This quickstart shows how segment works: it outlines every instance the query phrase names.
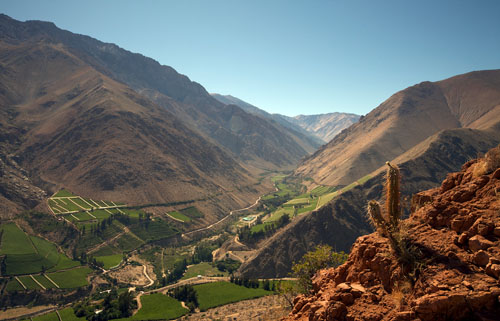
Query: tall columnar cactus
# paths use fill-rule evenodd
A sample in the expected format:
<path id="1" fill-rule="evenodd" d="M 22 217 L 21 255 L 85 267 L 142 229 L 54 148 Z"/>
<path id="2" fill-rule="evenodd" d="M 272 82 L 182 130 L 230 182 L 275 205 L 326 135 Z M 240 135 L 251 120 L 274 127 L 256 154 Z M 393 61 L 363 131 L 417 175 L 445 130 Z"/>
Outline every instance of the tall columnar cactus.
<path id="1" fill-rule="evenodd" d="M 387 215 L 392 228 L 397 228 L 401 219 L 400 200 L 400 172 L 398 167 L 387 162 L 385 163 L 388 167 L 386 181 L 386 203 Z"/>
<path id="2" fill-rule="evenodd" d="M 400 172 L 397 166 L 393 165 L 386 161 L 388 167 L 387 171 L 386 186 L 386 211 L 385 215 L 382 214 L 381 207 L 377 201 L 371 200 L 368 204 L 368 215 L 372 224 L 376 227 L 378 231 L 385 236 L 391 237 L 398 229 L 401 218 L 400 201 Z"/>

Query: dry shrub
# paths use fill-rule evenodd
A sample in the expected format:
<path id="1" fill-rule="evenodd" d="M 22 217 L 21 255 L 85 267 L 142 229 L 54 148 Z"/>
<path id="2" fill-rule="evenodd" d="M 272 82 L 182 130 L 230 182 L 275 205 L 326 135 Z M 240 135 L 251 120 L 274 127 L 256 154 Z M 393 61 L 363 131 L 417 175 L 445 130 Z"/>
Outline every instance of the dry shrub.
<path id="1" fill-rule="evenodd" d="M 481 159 L 474 165 L 473 172 L 473 176 L 476 177 L 483 175 L 489 174 L 496 170 L 496 169 L 500 167 L 500 145 L 494 148 L 493 148 L 486 153 L 485 157 Z"/>
<path id="2" fill-rule="evenodd" d="M 401 281 L 394 287 L 391 293 L 391 298 L 393 301 L 395 305 L 397 310 L 401 311 L 402 307 L 406 305 L 406 296 L 410 293 L 412 289 L 412 285 L 411 282 L 407 281 Z"/>

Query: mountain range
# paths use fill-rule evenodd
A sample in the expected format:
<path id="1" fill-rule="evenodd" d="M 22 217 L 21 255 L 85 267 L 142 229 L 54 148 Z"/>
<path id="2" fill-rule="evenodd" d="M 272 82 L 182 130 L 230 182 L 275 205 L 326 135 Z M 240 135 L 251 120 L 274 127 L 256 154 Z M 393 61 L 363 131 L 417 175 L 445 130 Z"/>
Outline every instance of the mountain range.
<path id="1" fill-rule="evenodd" d="M 275 113 L 271 114 L 259 108 L 233 96 L 229 95 L 210 94 L 215 98 L 221 102 L 227 104 L 233 104 L 238 106 L 250 113 L 261 116 L 265 118 L 273 120 L 290 129 L 307 135 L 317 143 L 323 144 L 328 142 L 340 132 L 354 123 L 357 122 L 360 116 L 355 114 L 338 112 L 313 115 L 300 115 L 292 117 Z"/>
<path id="2" fill-rule="evenodd" d="M 233 205 L 244 204 L 262 192 L 256 185 L 256 174 L 267 169 L 292 169 L 301 158 L 316 149 L 320 145 L 299 133 L 246 112 L 235 105 L 226 105 L 211 97 L 204 88 L 171 68 L 139 54 L 135 54 L 108 43 L 60 29 L 50 22 L 34 21 L 21 22 L 0 14 L 0 99 L 2 106 L 0 159 L 2 211 L 4 215 L 32 206 L 57 189 L 65 187 L 77 193 L 94 197 L 98 195 L 130 203 L 167 202 L 199 198 L 237 190 L 239 195 L 229 197 Z"/>

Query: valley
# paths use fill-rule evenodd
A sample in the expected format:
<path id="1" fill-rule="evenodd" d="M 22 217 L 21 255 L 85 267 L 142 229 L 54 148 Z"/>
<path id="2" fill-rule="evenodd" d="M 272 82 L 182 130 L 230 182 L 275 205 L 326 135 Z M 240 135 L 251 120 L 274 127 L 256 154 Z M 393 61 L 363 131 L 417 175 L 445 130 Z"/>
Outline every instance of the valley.
<path id="1" fill-rule="evenodd" d="M 47 213 L 37 212 L 26 213 L 22 219 L 0 225 L 0 254 L 2 269 L 1 279 L 2 304 L 15 306 L 37 293 L 36 306 L 54 295 L 94 298 L 84 305 L 87 311 L 93 304 L 95 311 L 101 306 L 98 299 L 111 290 L 136 296 L 137 308 L 130 320 L 145 320 L 159 315 L 175 318 L 186 314 L 185 303 L 166 297 L 167 292 L 188 285 L 193 285 L 200 301 L 198 310 L 203 311 L 233 302 L 250 299 L 264 295 L 276 295 L 280 280 L 274 278 L 265 286 L 266 280 L 257 281 L 244 278 L 244 282 L 256 282 L 256 286 L 231 283 L 240 265 L 251 257 L 258 245 L 297 216 L 304 215 L 321 206 L 318 200 L 335 196 L 334 188 L 319 186 L 305 194 L 306 187 L 291 176 L 270 174 L 262 179 L 274 183 L 275 191 L 261 196 L 256 202 L 244 208 L 233 210 L 216 222 L 200 228 L 195 228 L 204 215 L 193 203 L 158 207 L 133 207 L 121 202 L 81 197 L 64 188 L 46 200 Z M 69 316 L 70 320 L 82 315 L 80 304 L 71 304 L 71 308 L 61 307 L 32 320 L 51 320 L 61 314 Z M 56 244 L 40 236 L 67 234 L 60 243 Z M 163 310 L 147 312 L 159 303 L 166 305 Z M 158 208 L 171 210 L 159 214 Z M 195 284 L 208 284 L 202 287 Z"/>
<path id="2" fill-rule="evenodd" d="M 363 309 L 351 305 L 356 300 L 369 307 L 383 301 L 383 308 L 400 321 L 412 320 L 418 313 L 431 320 L 430 310 L 441 316 L 435 305 L 430 308 L 415 298 L 424 295 L 436 305 L 453 302 L 434 300 L 433 292 L 456 291 L 418 278 L 422 271 L 432 278 L 427 262 L 437 271 L 452 267 L 457 274 L 466 268 L 477 280 L 488 275 L 488 287 L 460 283 L 460 295 L 475 301 L 470 311 L 500 310 L 497 300 L 500 290 L 494 286 L 500 275 L 500 252 L 496 250 L 499 228 L 494 222 L 498 199 L 500 124 L 500 70 L 477 70 L 436 81 L 423 81 L 396 92 L 366 114 L 329 111 L 321 114 L 289 116 L 271 113 L 231 95 L 216 94 L 171 67 L 143 55 L 90 37 L 58 28 L 54 23 L 35 20 L 18 21 L 0 12 L 0 320 L 216 320 L 337 319 L 346 320 L 348 312 L 363 320 Z M 415 249 L 402 241 L 411 240 L 412 244 L 426 243 L 429 259 L 411 273 L 405 257 L 396 257 Z M 381 220 L 367 220 L 367 204 L 377 204 Z M 395 303 L 393 294 L 405 297 L 407 284 L 421 292 Z M 308 294 L 324 297 L 321 287 L 336 295 L 318 303 Z M 310 95 L 302 110 L 314 110 L 316 96 Z M 403 220 L 417 233 L 404 239 Z M 440 233 L 447 236 L 447 244 L 428 252 L 438 242 Z M 366 264 L 361 253 L 374 259 Z M 310 77 L 296 81 L 309 85 Z M 398 314 L 403 306 L 408 314 Z M 382 313 L 372 320 L 383 320 Z"/>

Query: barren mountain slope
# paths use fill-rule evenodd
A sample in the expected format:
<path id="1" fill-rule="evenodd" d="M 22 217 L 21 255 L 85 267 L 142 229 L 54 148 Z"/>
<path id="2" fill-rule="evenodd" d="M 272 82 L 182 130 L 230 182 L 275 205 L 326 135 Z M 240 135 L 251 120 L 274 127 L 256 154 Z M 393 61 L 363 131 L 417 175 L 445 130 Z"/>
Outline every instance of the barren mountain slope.
<path id="1" fill-rule="evenodd" d="M 308 153 L 312 153 L 319 147 L 325 143 L 322 139 L 304 129 L 300 126 L 290 121 L 290 117 L 279 114 L 271 114 L 238 98 L 228 95 L 221 95 L 212 93 L 211 96 L 223 103 L 227 105 L 235 105 L 241 108 L 248 113 L 262 117 L 273 123 L 277 123 L 284 130 L 296 140 Z"/>
<path id="2" fill-rule="evenodd" d="M 399 92 L 395 94 L 359 121 L 340 133 L 330 142 L 300 164 L 295 173 L 301 176 L 313 178 L 317 183 L 331 185 L 346 185 L 368 174 L 383 165 L 386 160 L 395 158 L 440 130 L 464 127 L 485 129 L 494 125 L 500 121 L 500 70 L 469 73 L 438 82 L 424 82 Z"/>
<path id="3" fill-rule="evenodd" d="M 16 139 L 2 141 L 2 161 L 10 157 L 26 170 L 28 177 L 40 187 L 54 191 L 56 187 L 66 187 L 77 193 L 93 197 L 105 198 L 129 203 L 174 201 L 197 198 L 216 193 L 234 190 L 255 182 L 241 166 L 219 148 L 186 127 L 169 112 L 141 96 L 126 86 L 103 75 L 74 55 L 64 46 L 45 42 L 14 45 L 0 41 L 0 66 L 3 71 L 0 80 L 2 112 L 8 116 L 1 119 L 3 136 Z M 12 200 L 12 189 L 0 189 L 6 198 Z"/>
<path id="4" fill-rule="evenodd" d="M 314 249 L 317 245 L 328 244 L 339 251 L 349 251 L 352 242 L 358 237 L 370 231 L 366 219 L 366 204 L 370 199 L 383 199 L 383 193 L 382 189 L 385 173 L 382 169 L 373 172 L 374 177 L 363 184 L 355 187 L 334 199 L 326 206 L 312 213 L 302 216 L 275 235 L 251 258 L 239 268 L 241 273 L 250 277 L 261 277 L 286 276 L 291 269 L 292 263 L 298 261 L 306 252 Z M 435 187 L 449 172 L 458 170 L 463 163 L 475 157 L 500 143 L 500 126 L 490 130 L 454 129 L 439 132 L 399 157 L 390 161 L 400 167 L 402 175 L 401 191 L 406 205 L 413 194 L 421 190 Z"/>
<path id="5" fill-rule="evenodd" d="M 387 238 L 375 233 L 358 238 L 346 263 L 338 268 L 322 270 L 313 278 L 313 292 L 299 296 L 294 301 L 295 307 L 287 320 L 497 320 L 500 312 L 498 301 L 500 293 L 499 281 L 500 273 L 500 200 L 497 195 L 500 188 L 500 151 L 498 147 L 491 166 L 485 166 L 489 161 L 482 159 L 467 162 L 460 172 L 449 174 L 440 187 L 420 193 L 414 200 L 413 205 L 417 210 L 404 223 L 403 233 L 415 249 L 416 273 L 409 273 L 408 265 L 403 265 L 389 246 Z"/>
<path id="6" fill-rule="evenodd" d="M 59 29 L 52 23 L 37 21 L 20 22 L 0 14 L 0 38 L 9 43 L 36 43 L 42 41 L 56 45 L 63 44 L 71 53 L 103 74 L 127 85 L 170 111 L 188 126 L 206 138 L 217 144 L 245 162 L 259 167 L 270 168 L 290 167 L 296 165 L 298 161 L 310 151 L 315 150 L 315 146 L 302 147 L 297 141 L 277 125 L 249 114 L 237 107 L 229 108 L 209 95 L 200 84 L 190 81 L 189 78 L 176 72 L 173 68 L 162 65 L 150 58 L 124 50 L 113 44 L 104 43 L 89 37 L 75 34 Z M 308 145 L 304 140 L 302 143 Z"/>

